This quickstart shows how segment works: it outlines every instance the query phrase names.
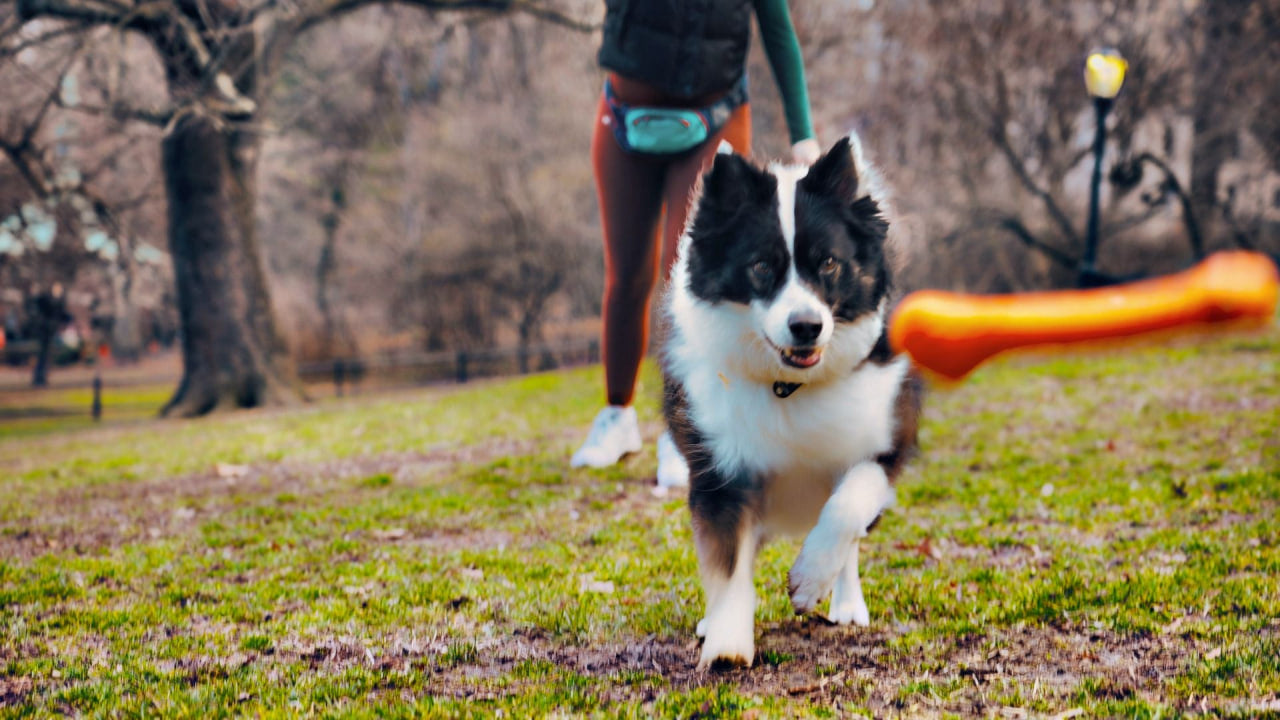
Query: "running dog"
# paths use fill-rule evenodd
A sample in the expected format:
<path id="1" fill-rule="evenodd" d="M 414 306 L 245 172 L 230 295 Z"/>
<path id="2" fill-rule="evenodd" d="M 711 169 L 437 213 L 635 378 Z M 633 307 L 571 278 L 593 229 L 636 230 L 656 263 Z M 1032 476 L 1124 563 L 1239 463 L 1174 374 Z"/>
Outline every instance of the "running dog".
<path id="1" fill-rule="evenodd" d="M 867 163 L 856 135 L 839 141 L 811 167 L 775 164 L 762 168 L 731 152 L 718 154 L 702 178 L 664 302 L 667 337 L 662 354 L 665 418 L 690 468 L 689 504 L 707 610 L 696 632 L 704 638 L 699 665 L 751 665 L 754 655 L 753 560 L 762 541 L 781 532 L 806 535 L 789 576 L 790 597 L 797 612 L 810 613 L 830 594 L 829 619 L 836 623 L 870 623 L 858 571 L 858 544 L 895 498 L 892 482 L 915 446 L 922 385 L 904 356 L 894 355 L 885 334 L 891 284 L 886 200 L 877 172 Z"/>

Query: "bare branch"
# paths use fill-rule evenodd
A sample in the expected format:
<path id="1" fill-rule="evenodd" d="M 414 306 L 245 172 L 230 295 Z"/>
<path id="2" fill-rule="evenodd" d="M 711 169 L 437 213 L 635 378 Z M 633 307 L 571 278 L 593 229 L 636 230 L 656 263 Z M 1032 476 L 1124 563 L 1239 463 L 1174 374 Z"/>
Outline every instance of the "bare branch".
<path id="1" fill-rule="evenodd" d="M 562 26 L 580 32 L 589 33 L 600 29 L 600 24 L 587 22 L 573 17 L 545 5 L 529 0 L 512 0 L 510 9 L 530 16 L 540 20 Z"/>
<path id="2" fill-rule="evenodd" d="M 994 102 L 975 88 L 966 87 L 959 79 L 953 78 L 949 82 L 958 102 L 964 105 L 976 106 L 967 112 L 976 119 L 986 125 L 987 135 L 999 151 L 1019 182 L 1027 191 L 1040 200 L 1064 236 L 1074 244 L 1079 244 L 1080 239 L 1066 214 L 1051 193 L 1038 185 L 1012 143 L 1007 131 L 1009 111 L 1008 87 L 1003 71 L 996 69 L 994 80 L 997 96 Z"/>
<path id="3" fill-rule="evenodd" d="M 57 74 L 57 79 L 41 104 L 35 115 L 28 124 L 17 143 L 17 147 L 22 148 L 29 146 L 43 123 L 45 117 L 50 109 L 60 102 L 63 81 L 69 71 L 81 58 L 86 47 L 83 37 L 72 52 L 66 57 L 65 61 Z"/>
<path id="4" fill-rule="evenodd" d="M 219 71 L 214 56 L 194 21 L 168 0 L 151 0 L 138 5 L 128 5 L 110 0 L 18 0 L 19 16 L 27 20 L 40 16 L 60 18 L 86 24 L 108 24 L 123 29 L 132 29 L 151 34 L 154 41 L 163 33 L 165 41 L 176 43 L 181 54 L 194 66 L 195 76 L 206 78 L 216 95 L 218 110 L 233 117 L 251 115 L 256 109 L 256 103 L 240 93 L 228 75 Z M 134 113 L 137 119 L 157 120 L 154 113 Z"/>
<path id="5" fill-rule="evenodd" d="M 420 8 L 431 11 L 467 11 L 518 12 L 583 33 L 595 31 L 599 26 L 571 16 L 535 0 L 395 0 L 401 4 Z M 322 21 L 372 5 L 384 3 L 386 0 L 321 0 L 295 18 L 293 25 L 294 32 L 301 32 Z"/>
<path id="6" fill-rule="evenodd" d="M 17 0 L 18 16 L 25 21 L 42 16 L 59 18 L 89 23 L 115 24 L 131 14 L 132 8 L 129 4 L 107 0 Z"/>
<path id="7" fill-rule="evenodd" d="M 1164 173 L 1163 185 L 1178 198 L 1182 212 L 1183 221 L 1187 231 L 1189 243 L 1194 256 L 1198 261 L 1204 257 L 1204 246 L 1192 201 L 1188 193 L 1184 191 L 1174 172 L 1163 160 L 1149 152 L 1143 152 L 1135 157 L 1132 162 L 1139 164 L 1146 162 L 1154 165 Z"/>
<path id="8" fill-rule="evenodd" d="M 2 23 L 0 23 L 0 41 L 19 32 L 24 22 L 20 17 L 15 14 L 9 17 Z"/>
<path id="9" fill-rule="evenodd" d="M 1047 244 L 1035 236 L 1018 218 L 1008 215 L 1003 215 L 997 219 L 993 219 L 992 224 L 1010 233 L 1027 246 L 1043 254 L 1064 267 L 1074 270 L 1078 265 L 1078 260 L 1064 252 Z"/>
<path id="10" fill-rule="evenodd" d="M 990 138 L 1004 157 L 1018 180 L 1028 192 L 1041 200 L 1050 216 L 1063 234 L 1075 244 L 1079 243 L 1080 239 L 1069 218 L 1050 193 L 1037 184 L 1011 144 L 1004 125 L 999 117 L 994 117 L 990 127 Z"/>
<path id="11" fill-rule="evenodd" d="M 200 35 L 199 31 L 192 21 L 183 13 L 175 8 L 169 11 L 170 21 L 176 26 L 185 49 L 190 55 L 196 66 L 202 69 L 208 68 L 211 62 L 212 54 Z"/>
<path id="12" fill-rule="evenodd" d="M 110 105 L 104 106 L 86 105 L 82 103 L 72 106 L 66 105 L 59 99 L 57 104 L 64 109 L 99 116 L 109 117 L 119 120 L 134 120 L 158 127 L 165 127 L 172 119 L 177 110 L 171 106 L 146 108 L 130 105 L 121 101 L 113 101 Z"/>
<path id="13" fill-rule="evenodd" d="M 1101 235 L 1108 236 L 1117 235 L 1145 223 L 1164 210 L 1164 202 L 1156 202 L 1146 206 L 1143 211 L 1108 223 L 1102 228 Z"/>
<path id="14" fill-rule="evenodd" d="M 27 184 L 38 197 L 47 197 L 53 193 L 53 189 L 48 180 L 49 173 L 42 160 L 29 148 L 24 148 L 6 141 L 0 137 L 0 150 L 4 155 L 17 170 Z"/>
<path id="15" fill-rule="evenodd" d="M 114 167 L 118 158 L 134 148 L 141 142 L 148 139 L 144 135 L 135 134 L 126 137 L 118 146 L 104 153 L 98 162 L 90 168 L 81 168 L 80 175 L 82 184 L 90 184 L 101 173 Z"/>
<path id="16" fill-rule="evenodd" d="M 0 58 L 14 57 L 28 49 L 39 46 L 62 37 L 81 33 L 89 28 L 90 24 L 71 22 L 43 33 L 20 41 L 10 46 L 0 48 Z M 7 30 L 0 31 L 0 40 L 12 33 Z"/>
<path id="17" fill-rule="evenodd" d="M 113 229 L 117 227 L 113 214 L 121 205 L 109 203 L 88 186 L 93 176 L 109 164 L 111 159 L 134 144 L 133 139 L 107 155 L 101 166 L 86 174 L 82 174 L 72 186 L 59 181 L 57 170 L 47 157 L 45 150 L 34 142 L 52 107 L 66 107 L 61 98 L 62 81 L 73 66 L 80 61 L 88 46 L 88 36 L 81 38 L 74 49 L 63 61 L 55 80 L 32 118 L 28 121 L 17 139 L 12 141 L 0 136 L 0 151 L 16 169 L 35 195 L 44 200 L 67 195 L 77 195 L 89 202 L 103 226 Z"/>

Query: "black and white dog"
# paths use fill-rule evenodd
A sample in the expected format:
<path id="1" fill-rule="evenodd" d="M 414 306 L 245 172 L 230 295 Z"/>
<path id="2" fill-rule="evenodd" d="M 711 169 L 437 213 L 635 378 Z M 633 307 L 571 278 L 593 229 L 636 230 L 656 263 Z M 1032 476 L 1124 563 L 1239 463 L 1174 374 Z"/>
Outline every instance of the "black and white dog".
<path id="1" fill-rule="evenodd" d="M 858 572 L 858 542 L 895 498 L 891 483 L 914 446 L 922 390 L 905 357 L 892 354 L 885 335 L 890 276 L 886 250 L 888 228 L 877 174 L 865 161 L 857 137 L 844 138 L 811 167 L 772 165 L 762 170 L 732 152 L 718 154 L 702 181 L 664 303 L 668 330 L 662 361 L 665 379 L 664 411 L 670 430 L 691 468 L 689 503 L 707 610 L 696 631 L 704 638 L 699 668 L 718 663 L 751 665 L 754 654 L 754 610 L 753 561 L 760 543 L 774 533 L 808 533 L 789 576 L 791 599 L 797 612 L 811 612 L 830 593 L 829 619 L 837 623 L 869 623 Z"/>

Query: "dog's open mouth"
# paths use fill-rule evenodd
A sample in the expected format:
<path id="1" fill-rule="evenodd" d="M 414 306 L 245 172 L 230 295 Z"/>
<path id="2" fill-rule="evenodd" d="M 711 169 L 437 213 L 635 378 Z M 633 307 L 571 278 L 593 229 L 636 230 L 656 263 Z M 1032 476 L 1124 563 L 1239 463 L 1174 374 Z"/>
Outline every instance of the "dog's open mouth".
<path id="1" fill-rule="evenodd" d="M 811 347 L 793 347 L 780 350 L 781 358 L 783 363 L 792 367 L 803 369 L 811 368 L 819 363 L 821 359 L 822 352 L 821 348 Z"/>

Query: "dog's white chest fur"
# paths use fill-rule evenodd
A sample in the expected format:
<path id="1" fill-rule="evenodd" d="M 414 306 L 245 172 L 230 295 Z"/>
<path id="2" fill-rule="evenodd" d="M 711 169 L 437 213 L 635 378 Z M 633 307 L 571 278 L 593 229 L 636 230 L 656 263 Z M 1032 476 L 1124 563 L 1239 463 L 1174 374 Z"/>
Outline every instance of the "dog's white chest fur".
<path id="1" fill-rule="evenodd" d="M 690 417 L 703 436 L 705 448 L 710 451 L 715 465 L 728 476 L 746 471 L 767 481 L 764 525 L 773 532 L 803 532 L 811 528 L 821 507 L 829 499 L 834 482 L 854 465 L 891 450 L 894 427 L 894 405 L 908 365 L 904 357 L 884 366 L 868 363 L 854 371 L 818 385 L 803 385 L 787 398 L 776 397 L 770 386 L 706 366 L 688 367 L 682 383 L 689 403 Z"/>
<path id="2" fill-rule="evenodd" d="M 727 382 L 691 382 L 685 385 L 696 424 L 705 434 L 718 464 L 723 470 L 740 469 L 776 474 L 790 474 L 795 471 L 841 473 L 852 465 L 888 450 L 891 445 L 893 406 L 907 364 L 904 359 L 885 366 L 868 365 L 838 379 L 817 386 L 803 385 L 787 398 L 775 397 L 771 387 L 726 375 Z"/>

